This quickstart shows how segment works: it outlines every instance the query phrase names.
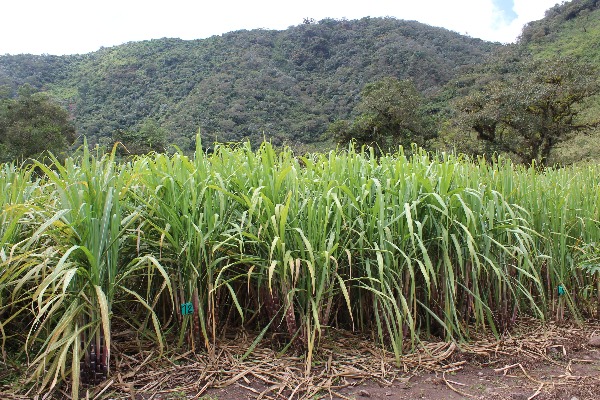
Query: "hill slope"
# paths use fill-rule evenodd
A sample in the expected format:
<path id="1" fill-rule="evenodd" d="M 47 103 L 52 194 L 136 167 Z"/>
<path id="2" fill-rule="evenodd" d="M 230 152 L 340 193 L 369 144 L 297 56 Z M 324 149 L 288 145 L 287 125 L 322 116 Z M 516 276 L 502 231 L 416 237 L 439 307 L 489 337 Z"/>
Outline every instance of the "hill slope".
<path id="1" fill-rule="evenodd" d="M 539 57 L 546 58 L 557 55 L 581 57 L 587 61 L 600 63 L 600 0 L 575 0 L 561 5 L 556 5 L 547 11 L 543 19 L 529 23 L 524 29 L 520 38 L 520 43 L 525 46 L 533 53 Z"/>
<path id="2" fill-rule="evenodd" d="M 365 83 L 387 76 L 413 80 L 422 92 L 432 94 L 457 75 L 462 67 L 479 61 L 499 45 L 463 36 L 453 32 L 412 21 L 403 21 L 390 18 L 364 18 L 356 21 L 327 20 L 292 27 L 284 31 L 255 30 L 234 32 L 201 40 L 164 39 L 130 43 L 78 56 L 0 56 L 0 85 L 5 84 L 14 89 L 23 82 L 48 92 L 68 107 L 74 116 L 78 131 L 93 142 L 101 142 L 118 130 L 135 130 L 146 118 L 154 119 L 170 132 L 172 141 L 185 148 L 199 128 L 207 139 L 231 140 L 271 138 L 275 142 L 312 142 L 317 140 L 332 120 L 348 117 Z"/>
<path id="3" fill-rule="evenodd" d="M 547 11 L 544 19 L 530 23 L 525 27 L 521 36 L 520 44 L 535 58 L 546 59 L 556 56 L 572 56 L 600 67 L 600 0 L 575 0 L 555 6 Z M 581 160 L 600 160 L 600 128 L 588 133 L 589 134 L 581 135 L 561 145 L 555 153 L 555 160 L 568 163 Z M 588 122 L 597 121 L 600 115 L 600 97 L 596 96 L 588 101 L 582 116 Z"/>

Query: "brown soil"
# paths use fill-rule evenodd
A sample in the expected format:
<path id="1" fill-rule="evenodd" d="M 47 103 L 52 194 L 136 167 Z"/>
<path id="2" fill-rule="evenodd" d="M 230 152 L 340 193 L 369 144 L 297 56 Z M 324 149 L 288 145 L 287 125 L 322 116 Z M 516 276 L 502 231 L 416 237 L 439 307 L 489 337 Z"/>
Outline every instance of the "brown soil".
<path id="1" fill-rule="evenodd" d="M 521 321 L 516 329 L 500 338 L 480 337 L 468 344 L 423 342 L 416 351 L 401 357 L 398 364 L 392 354 L 383 351 L 371 340 L 335 330 L 322 339 L 319 353 L 314 355 L 310 373 L 306 370 L 303 356 L 277 355 L 275 338 L 264 339 L 249 357 L 241 359 L 255 338 L 240 334 L 231 339 L 219 342 L 214 354 L 190 352 L 159 358 L 155 350 L 140 350 L 138 345 L 115 338 L 115 363 L 109 379 L 98 387 L 85 390 L 81 398 L 98 399 L 191 399 L 214 400 L 237 399 L 436 399 L 497 399 L 520 400 L 535 399 L 600 400 L 600 348 L 592 346 L 589 339 L 600 334 L 600 322 L 593 321 L 581 326 L 566 324 L 550 324 L 544 327 L 533 321 Z M 0 388 L 0 398 L 24 398 L 19 396 L 10 396 Z M 121 335 L 124 339 L 128 333 L 122 331 Z"/>
<path id="2" fill-rule="evenodd" d="M 581 400 L 600 400 L 600 349 L 588 345 L 590 336 L 600 334 L 599 326 L 590 325 L 585 328 L 559 328 L 555 326 L 537 331 L 528 330 L 529 334 L 496 341 L 498 349 L 490 353 L 489 341 L 483 341 L 462 349 L 456 349 L 446 364 L 441 362 L 439 370 L 431 371 L 419 368 L 394 375 L 393 379 L 346 379 L 338 385 L 348 385 L 332 392 L 324 390 L 309 398 L 342 399 L 375 399 L 402 400 L 407 399 L 454 400 L 465 399 L 548 400 L 552 399 Z M 204 399 L 256 399 L 261 389 L 270 394 L 266 385 L 261 385 L 259 380 L 251 380 L 248 388 L 238 385 L 217 389 L 208 389 Z M 288 398 L 289 392 L 280 397 L 268 396 L 275 398 Z"/>

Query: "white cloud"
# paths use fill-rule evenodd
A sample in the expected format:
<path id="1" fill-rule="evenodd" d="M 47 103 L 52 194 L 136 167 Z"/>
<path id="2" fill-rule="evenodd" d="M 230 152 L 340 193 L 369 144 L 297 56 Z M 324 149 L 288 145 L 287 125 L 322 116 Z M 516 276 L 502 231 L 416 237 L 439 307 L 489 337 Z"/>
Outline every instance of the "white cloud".
<path id="1" fill-rule="evenodd" d="M 564 2 L 561 0 L 514 0 L 514 9 L 521 19 L 522 18 L 528 21 L 537 20 L 543 18 L 545 11 L 555 5 Z"/>
<path id="2" fill-rule="evenodd" d="M 106 0 L 102 1 L 82 0 L 24 0 L 8 2 L 2 5 L 3 22 L 0 26 L 0 53 L 47 53 L 51 54 L 82 53 L 96 50 L 101 46 L 110 46 L 132 41 L 166 37 L 179 37 L 185 39 L 202 38 L 234 30 L 259 28 L 282 29 L 301 23 L 306 16 L 318 20 L 328 17 L 354 19 L 364 17 L 392 16 L 401 19 L 415 20 L 432 25 L 445 27 L 460 33 L 489 40 L 513 41 L 519 33 L 523 23 L 543 17 L 544 10 L 554 5 L 554 0 L 515 0 L 515 10 L 520 17 L 510 25 L 502 20 L 502 15 L 493 5 L 491 0 L 430 0 L 426 1 L 402 0 L 371 0 L 367 2 L 357 2 L 345 0 L 306 0 L 302 2 L 286 3 L 274 0 L 223 0 L 219 1 L 195 0 Z"/>
<path id="3" fill-rule="evenodd" d="M 517 38 L 520 34 L 524 25 L 529 22 L 542 19 L 546 10 L 554 6 L 559 1 L 555 0 L 514 0 L 514 10 L 519 17 L 510 24 L 505 26 L 498 30 L 498 35 L 508 38 L 512 38 L 511 41 Z"/>

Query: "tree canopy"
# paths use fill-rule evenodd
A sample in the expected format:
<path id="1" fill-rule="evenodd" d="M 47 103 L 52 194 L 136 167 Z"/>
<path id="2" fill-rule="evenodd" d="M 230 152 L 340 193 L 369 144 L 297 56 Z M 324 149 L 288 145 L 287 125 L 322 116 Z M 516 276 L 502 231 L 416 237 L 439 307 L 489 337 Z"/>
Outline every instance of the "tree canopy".
<path id="1" fill-rule="evenodd" d="M 383 150 L 414 142 L 432 149 L 465 151 L 474 154 L 506 152 L 526 163 L 534 159 L 546 163 L 600 159 L 600 128 L 594 128 L 600 109 L 600 98 L 590 65 L 600 65 L 600 0 L 574 0 L 549 8 L 544 19 L 527 24 L 518 43 L 503 46 L 411 21 L 403 21 L 392 18 L 363 18 L 359 20 L 310 20 L 282 31 L 244 30 L 200 40 L 163 39 L 129 43 L 77 56 L 0 55 L 0 86 L 7 85 L 0 98 L 16 96 L 17 87 L 25 83 L 43 91 L 68 109 L 80 137 L 86 136 L 90 144 L 110 145 L 116 140 L 125 143 L 130 154 L 162 149 L 164 145 L 151 137 L 156 133 L 185 151 L 193 151 L 193 138 L 200 128 L 204 143 L 249 141 L 255 145 L 265 138 L 277 146 L 285 144 L 302 151 L 334 148 L 333 140 L 323 140 L 326 129 L 341 143 L 353 137 L 360 144 L 374 143 Z M 429 140 L 437 129 L 437 138 Z"/>
<path id="2" fill-rule="evenodd" d="M 145 119 L 137 130 L 126 131 L 118 130 L 114 132 L 112 139 L 114 145 L 117 142 L 121 144 L 120 153 L 127 155 L 138 155 L 153 152 L 165 152 L 168 144 L 166 131 L 155 121 L 151 119 Z"/>
<path id="3" fill-rule="evenodd" d="M 427 140 L 434 136 L 434 130 L 430 119 L 425 112 L 425 101 L 411 81 L 397 79 L 390 76 L 366 85 L 361 93 L 361 99 L 355 109 L 358 114 L 353 121 L 338 120 L 329 127 L 329 131 L 338 143 L 346 143 L 352 140 L 359 146 L 368 145 L 386 151 L 402 146 L 409 148 L 414 143 L 424 147 Z"/>
<path id="4" fill-rule="evenodd" d="M 460 118 L 463 126 L 476 132 L 480 139 L 488 143 L 493 150 L 503 151 L 515 154 L 524 162 L 535 160 L 543 165 L 547 160 L 551 150 L 577 133 L 597 126 L 599 121 L 585 122 L 578 118 L 583 102 L 591 96 L 600 92 L 600 86 L 597 80 L 595 66 L 585 63 L 580 63 L 570 58 L 558 58 L 553 60 L 537 61 L 522 61 L 516 65 L 516 70 L 494 77 L 484 84 L 482 88 L 459 100 Z"/>
<path id="5" fill-rule="evenodd" d="M 25 85 L 19 89 L 18 98 L 12 99 L 7 97 L 8 91 L 4 91 L 4 97 L 0 99 L 0 162 L 4 162 L 40 156 L 44 151 L 49 151 L 60 157 L 65 154 L 69 146 L 75 141 L 75 128 L 69 117 L 68 112 L 46 95 L 42 93 L 35 93 L 31 86 Z"/>
<path id="6" fill-rule="evenodd" d="M 390 76 L 413 81 L 417 89 L 424 94 L 433 94 L 459 73 L 462 67 L 479 61 L 499 45 L 414 21 L 368 17 L 357 20 L 341 20 L 327 19 L 291 27 L 283 31 L 261 30 L 243 30 L 199 40 L 162 39 L 129 43 L 78 56 L 0 56 L 0 83 L 10 84 L 12 89 L 25 82 L 48 93 L 72 111 L 77 129 L 92 144 L 110 140 L 116 131 L 135 132 L 143 120 L 150 118 L 166 130 L 170 142 L 186 148 L 200 128 L 204 142 L 250 140 L 255 144 L 267 137 L 276 145 L 317 142 L 332 120 L 350 118 L 362 88 L 368 83 Z"/>

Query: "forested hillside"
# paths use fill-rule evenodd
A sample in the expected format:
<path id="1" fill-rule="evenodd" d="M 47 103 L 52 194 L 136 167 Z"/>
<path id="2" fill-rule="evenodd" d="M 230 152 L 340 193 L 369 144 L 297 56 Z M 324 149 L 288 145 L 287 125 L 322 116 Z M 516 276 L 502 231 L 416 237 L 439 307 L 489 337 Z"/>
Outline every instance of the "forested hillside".
<path id="1" fill-rule="evenodd" d="M 266 138 L 276 145 L 287 144 L 302 150 L 324 149 L 354 137 L 359 144 L 377 144 L 383 151 L 414 142 L 429 149 L 452 149 L 473 154 L 507 153 L 520 162 L 569 163 L 583 159 L 600 159 L 600 81 L 597 74 L 600 63 L 600 0 L 574 0 L 548 9 L 544 19 L 526 24 L 518 43 L 505 46 L 463 36 L 441 28 L 390 18 L 366 18 L 351 21 L 327 19 L 317 22 L 309 19 L 284 31 L 263 30 L 239 31 L 200 40 L 163 39 L 129 43 L 83 55 L 60 56 L 0 55 L 0 96 L 17 98 L 18 87 L 27 84 L 50 95 L 69 111 L 81 140 L 108 146 L 115 141 L 130 142 L 128 150 L 135 153 L 162 149 L 170 142 L 185 150 L 194 149 L 193 137 L 199 129 L 205 143 L 249 140 L 255 144 Z"/>
<path id="2" fill-rule="evenodd" d="M 549 9 L 543 19 L 531 22 L 525 26 L 517 43 L 500 47 L 481 62 L 473 64 L 445 86 L 441 93 L 433 98 L 438 124 L 438 136 L 429 148 L 450 149 L 475 155 L 501 153 L 509 155 L 519 162 L 529 163 L 533 158 L 540 164 L 569 164 L 577 161 L 600 159 L 600 81 L 599 77 L 600 53 L 600 0 L 575 0 Z"/>
<path id="3" fill-rule="evenodd" d="M 565 56 L 571 56 L 589 63 L 597 68 L 600 64 L 600 0 L 577 0 L 560 5 L 557 5 L 547 11 L 544 19 L 530 23 L 525 28 L 521 36 L 521 43 L 534 57 L 544 60 L 558 55 Z M 596 128 L 587 134 L 578 135 L 557 148 L 554 155 L 554 160 L 568 163 L 580 160 L 600 160 L 600 129 Z M 582 118 L 587 121 L 597 120 L 600 115 L 600 96 L 595 96 L 587 102 L 586 106 L 582 113 Z M 596 77 L 600 76 L 596 68 Z"/>
<path id="4" fill-rule="evenodd" d="M 266 137 L 277 143 L 317 142 L 331 122 L 349 116 L 364 85 L 387 76 L 412 80 L 421 92 L 431 95 L 456 76 L 464 66 L 479 61 L 499 45 L 463 36 L 453 32 L 412 21 L 403 21 L 390 18 L 365 18 L 354 21 L 322 20 L 317 23 L 311 20 L 283 31 L 258 30 L 234 32 L 201 40 L 164 39 L 130 43 L 78 56 L 0 56 L 0 85 L 9 85 L 14 92 L 24 82 L 57 98 L 74 116 L 78 133 L 86 136 L 90 142 L 108 142 L 117 130 L 136 130 L 150 118 L 169 132 L 169 140 L 186 148 L 199 128 L 206 140 L 237 141 L 248 138 L 256 142 Z"/>
<path id="5" fill-rule="evenodd" d="M 600 43 L 598 39 L 600 35 L 600 0 L 577 0 L 554 6 L 554 7 L 546 11 L 544 19 L 527 24 L 523 30 L 520 39 L 521 44 L 528 48 L 539 57 L 547 58 L 557 54 L 564 55 L 578 56 L 590 61 L 600 62 Z"/>

